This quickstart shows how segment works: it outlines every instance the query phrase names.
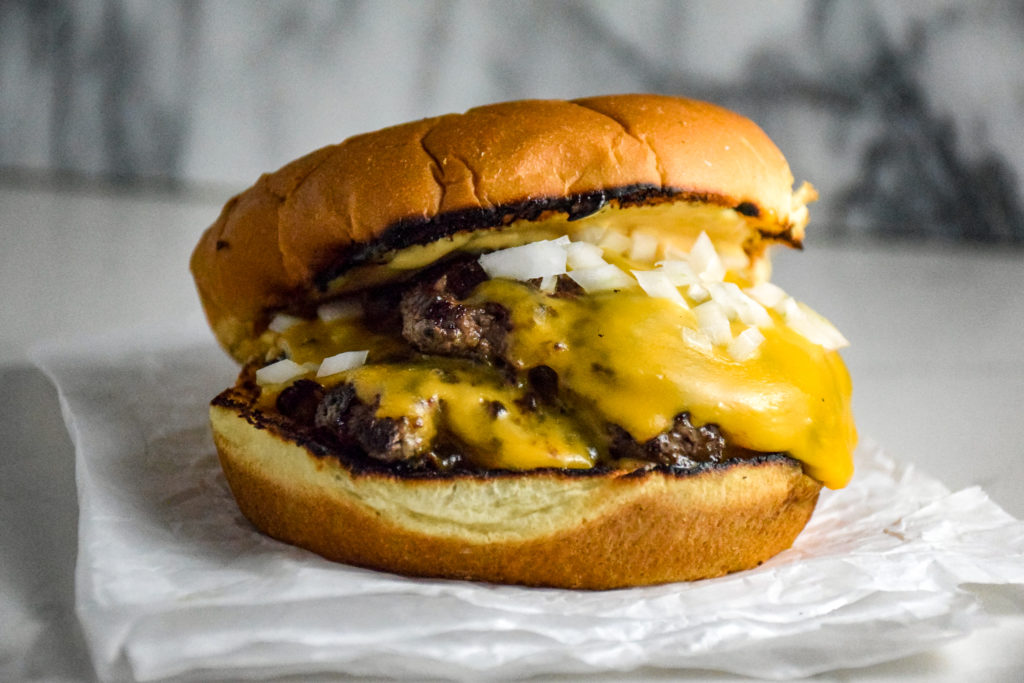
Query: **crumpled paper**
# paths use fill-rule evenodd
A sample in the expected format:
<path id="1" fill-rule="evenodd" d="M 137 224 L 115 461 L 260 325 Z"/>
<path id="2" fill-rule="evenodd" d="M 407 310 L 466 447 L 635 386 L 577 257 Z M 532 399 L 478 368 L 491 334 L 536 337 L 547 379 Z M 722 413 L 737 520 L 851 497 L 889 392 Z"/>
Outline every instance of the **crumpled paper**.
<path id="1" fill-rule="evenodd" d="M 779 679 L 893 660 L 968 633 L 987 619 L 977 600 L 962 584 L 1024 584 L 1024 524 L 1005 513 L 977 487 L 953 493 L 912 466 L 900 465 L 870 443 L 857 450 L 855 478 L 845 490 L 823 492 L 815 515 L 793 547 L 756 569 L 713 580 L 606 592 L 578 592 L 406 578 L 337 564 L 259 535 L 240 514 L 221 475 L 207 425 L 207 401 L 232 382 L 236 370 L 197 320 L 178 328 L 140 330 L 39 348 L 33 357 L 56 385 L 75 448 L 80 520 L 76 606 L 100 680 L 206 680 L 349 674 L 412 678 L 503 679 L 564 673 L 624 672 L 643 667 L 708 670 Z"/>

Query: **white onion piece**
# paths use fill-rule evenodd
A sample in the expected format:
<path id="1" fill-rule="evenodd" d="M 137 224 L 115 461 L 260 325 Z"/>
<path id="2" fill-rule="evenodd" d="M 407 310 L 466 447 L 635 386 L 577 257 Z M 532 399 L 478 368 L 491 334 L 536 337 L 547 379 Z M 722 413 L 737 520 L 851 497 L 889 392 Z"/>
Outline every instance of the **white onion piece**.
<path id="1" fill-rule="evenodd" d="M 698 277 L 707 282 L 721 281 L 725 275 L 725 269 L 708 235 L 702 231 L 691 249 L 689 257 L 689 263 Z"/>
<path id="2" fill-rule="evenodd" d="M 589 225 L 578 232 L 575 236 L 576 240 L 589 243 L 597 246 L 606 233 L 607 232 L 607 228 L 597 225 Z"/>
<path id="3" fill-rule="evenodd" d="M 763 306 L 745 294 L 736 284 L 728 282 L 716 283 L 707 284 L 711 298 L 724 308 L 730 320 L 740 319 L 745 324 L 760 327 L 768 327 L 773 323 L 772 319 Z"/>
<path id="4" fill-rule="evenodd" d="M 666 299 L 684 308 L 689 308 L 687 303 L 671 280 L 668 275 L 660 271 L 649 271 L 633 270 L 632 273 L 641 287 L 650 297 Z"/>
<path id="5" fill-rule="evenodd" d="M 697 282 L 696 275 L 688 262 L 680 260 L 670 259 L 662 261 L 657 264 L 659 270 L 667 275 L 675 286 L 681 286 L 693 284 Z"/>
<path id="6" fill-rule="evenodd" d="M 689 256 L 689 252 L 680 248 L 674 244 L 665 244 L 663 247 L 663 255 L 666 260 L 686 260 Z"/>
<path id="7" fill-rule="evenodd" d="M 741 321 L 748 325 L 760 328 L 765 328 L 773 325 L 773 320 L 767 311 L 762 305 L 750 298 L 743 295 L 743 299 L 740 299 L 741 305 L 738 311 L 738 316 Z"/>
<path id="8" fill-rule="evenodd" d="M 632 239 L 623 234 L 613 230 L 608 230 L 597 245 L 604 249 L 617 254 L 624 254 L 632 247 Z"/>
<path id="9" fill-rule="evenodd" d="M 656 258 L 659 245 L 658 239 L 654 236 L 646 233 L 636 232 L 631 235 L 632 243 L 628 255 L 630 259 L 642 262 L 653 262 Z"/>
<path id="10" fill-rule="evenodd" d="M 294 378 L 310 372 L 310 368 L 299 364 L 289 359 L 283 359 L 262 368 L 256 371 L 256 380 L 258 385 L 278 384 L 286 382 Z"/>
<path id="11" fill-rule="evenodd" d="M 826 319 L 808 306 L 789 297 L 783 304 L 785 321 L 788 326 L 802 336 L 828 350 L 836 350 L 849 346 L 849 341 Z"/>
<path id="12" fill-rule="evenodd" d="M 766 308 L 773 308 L 783 301 L 787 295 L 785 291 L 780 287 L 770 282 L 764 282 L 744 290 L 747 294 Z"/>
<path id="13" fill-rule="evenodd" d="M 269 325 L 269 329 L 277 333 L 282 333 L 299 323 L 304 319 L 284 313 L 279 313 L 274 316 Z"/>
<path id="14" fill-rule="evenodd" d="M 733 271 L 740 271 L 746 268 L 750 265 L 750 259 L 743 251 L 737 252 L 728 252 L 724 254 L 719 254 L 723 267 L 726 272 Z"/>
<path id="15" fill-rule="evenodd" d="M 326 358 L 321 362 L 316 375 L 318 378 L 332 375 L 347 370 L 362 366 L 365 362 L 368 354 L 368 350 L 343 352 Z"/>
<path id="16" fill-rule="evenodd" d="M 574 269 L 579 269 L 600 266 L 605 264 L 604 253 L 602 249 L 594 244 L 586 242 L 573 242 L 567 248 L 567 263 L 569 268 Z"/>
<path id="17" fill-rule="evenodd" d="M 710 353 L 713 349 L 711 342 L 707 335 L 702 331 L 685 326 L 682 330 L 682 337 L 685 342 L 692 347 L 697 349 L 705 353 Z"/>
<path id="18" fill-rule="evenodd" d="M 566 273 L 566 241 L 554 240 L 544 240 L 483 254 L 479 258 L 479 263 L 490 278 L 505 278 L 523 281 Z"/>
<path id="19" fill-rule="evenodd" d="M 758 349 L 765 340 L 764 336 L 757 327 L 748 327 L 737 335 L 729 345 L 727 350 L 729 355 L 736 361 L 744 361 L 749 359 L 756 355 Z"/>
<path id="20" fill-rule="evenodd" d="M 551 275 L 542 278 L 539 286 L 539 290 L 545 293 L 550 294 L 554 293 L 557 287 L 557 276 Z"/>
<path id="21" fill-rule="evenodd" d="M 362 307 L 359 301 L 352 299 L 340 299 L 320 305 L 317 310 L 318 317 L 324 322 L 332 322 L 342 320 L 350 320 L 358 318 L 362 316 Z"/>
<path id="22" fill-rule="evenodd" d="M 636 283 L 628 274 L 612 264 L 603 265 L 571 271 L 567 274 L 588 293 L 617 289 L 624 289 L 632 286 Z"/>
<path id="23" fill-rule="evenodd" d="M 707 301 L 710 297 L 709 290 L 699 283 L 695 282 L 688 286 L 687 291 L 687 296 L 696 303 L 701 303 Z"/>
<path id="24" fill-rule="evenodd" d="M 700 330 L 706 335 L 714 345 L 728 345 L 732 340 L 731 327 L 726 313 L 720 305 L 714 301 L 707 301 L 694 308 Z"/>
<path id="25" fill-rule="evenodd" d="M 803 315 L 796 301 L 793 297 L 788 295 L 772 308 L 783 317 L 787 324 L 792 320 L 796 320 Z"/>
<path id="26" fill-rule="evenodd" d="M 732 283 L 716 282 L 708 282 L 706 286 L 712 300 L 721 306 L 726 315 L 730 321 L 737 319 L 738 315 L 738 307 L 734 292 L 727 286 Z"/>

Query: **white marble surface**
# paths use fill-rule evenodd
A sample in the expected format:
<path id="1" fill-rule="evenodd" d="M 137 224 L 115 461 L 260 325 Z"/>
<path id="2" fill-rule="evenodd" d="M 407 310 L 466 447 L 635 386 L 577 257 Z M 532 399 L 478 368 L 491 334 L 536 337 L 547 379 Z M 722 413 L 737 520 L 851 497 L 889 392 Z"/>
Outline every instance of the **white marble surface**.
<path id="1" fill-rule="evenodd" d="M 71 445 L 64 431 L 56 397 L 44 378 L 27 364 L 25 350 L 39 339 L 99 331 L 134 322 L 157 322 L 200 315 L 185 264 L 194 241 L 219 210 L 219 198 L 157 194 L 121 194 L 85 189 L 66 192 L 0 185 L 0 226 L 5 242 L 0 258 L 0 290 L 7 294 L 0 310 L 0 378 L 5 389 L 0 405 L 0 633 L 0 680 L 90 680 L 88 662 L 72 611 L 75 508 Z M 779 253 L 775 280 L 829 315 L 854 343 L 845 353 L 855 383 L 855 406 L 861 431 L 879 441 L 895 458 L 914 463 L 955 489 L 978 484 L 1013 515 L 1024 518 L 1024 499 L 1018 494 L 1024 471 L 1024 253 L 1015 250 L 965 249 L 915 244 L 827 244 L 815 239 L 813 230 L 804 253 Z M 980 593 L 989 610 L 999 615 L 996 625 L 935 651 L 884 665 L 820 676 L 825 681 L 882 681 L 897 678 L 914 681 L 1016 681 L 1024 665 L 1024 589 L 985 589 Z M 642 672 L 653 679 L 677 679 L 663 672 Z"/>
<path id="2" fill-rule="evenodd" d="M 312 149 L 367 130 L 505 99 L 574 97 L 616 92 L 661 92 L 710 99 L 755 118 L 784 149 L 798 178 L 816 183 L 824 197 L 817 207 L 821 231 L 966 235 L 980 240 L 1024 240 L 1024 96 L 1024 10 L 1019 0 L 888 2 L 884 0 L 694 0 L 517 1 L 485 0 L 210 2 L 119 0 L 96 2 L 9 0 L 0 6 L 0 169 L 110 176 L 132 182 L 144 177 L 174 183 L 212 182 L 248 185 L 259 171 L 275 168 Z"/>

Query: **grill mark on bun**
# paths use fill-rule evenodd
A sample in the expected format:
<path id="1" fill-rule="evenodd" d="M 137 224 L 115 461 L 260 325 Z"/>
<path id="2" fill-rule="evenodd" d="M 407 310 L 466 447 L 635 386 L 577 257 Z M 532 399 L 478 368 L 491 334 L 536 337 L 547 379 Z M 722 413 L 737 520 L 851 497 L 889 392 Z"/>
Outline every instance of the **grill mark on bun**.
<path id="1" fill-rule="evenodd" d="M 728 198 L 676 188 L 666 188 L 648 184 L 639 184 L 565 196 L 533 197 L 514 203 L 490 207 L 476 207 L 441 213 L 429 218 L 420 217 L 403 219 L 386 228 L 378 238 L 367 242 L 352 243 L 335 251 L 330 265 L 315 276 L 314 285 L 321 291 L 326 291 L 332 281 L 356 267 L 381 261 L 383 255 L 409 247 L 427 244 L 462 233 L 489 229 L 500 230 L 519 220 L 536 221 L 553 214 L 565 214 L 569 221 L 575 221 L 591 215 L 613 203 L 622 208 L 634 206 L 651 205 L 667 201 L 689 201 L 729 207 L 731 203 Z"/>
<path id="2" fill-rule="evenodd" d="M 784 453 L 735 452 L 728 459 L 695 463 L 686 467 L 676 467 L 646 462 L 629 469 L 600 465 L 590 468 L 536 468 L 527 470 L 487 469 L 460 467 L 449 469 L 426 468 L 403 462 L 386 463 L 370 457 L 350 445 L 334 442 L 321 431 L 307 427 L 277 414 L 262 411 L 254 405 L 256 388 L 251 387 L 236 387 L 224 391 L 212 400 L 211 405 L 226 408 L 240 416 L 256 429 L 269 431 L 281 438 L 304 448 L 317 458 L 333 458 L 355 477 L 416 481 L 458 480 L 477 481 L 516 477 L 573 479 L 614 476 L 633 479 L 666 474 L 678 478 L 696 477 L 711 471 L 723 471 L 740 466 L 768 466 L 781 463 L 797 464 L 796 460 Z"/>
<path id="3" fill-rule="evenodd" d="M 793 189 L 793 176 L 780 151 L 753 121 L 720 107 L 690 99 L 659 95 L 610 95 L 570 101 L 540 100 L 501 103 L 403 124 L 360 135 L 320 149 L 260 177 L 253 187 L 230 200 L 196 247 L 191 264 L 203 305 L 219 342 L 241 363 L 266 350 L 259 340 L 269 312 L 298 305 L 329 289 L 332 281 L 359 266 L 384 262 L 391 252 L 476 229 L 502 229 L 518 219 L 537 220 L 550 212 L 576 221 L 614 202 L 627 206 L 679 201 L 737 209 L 748 221 L 750 254 L 761 257 L 764 242 L 787 242 L 798 247 L 807 219 L 806 203 L 814 199 L 813 188 Z"/>
<path id="4" fill-rule="evenodd" d="M 759 207 L 753 203 L 748 201 L 744 201 L 734 207 L 737 212 L 750 217 L 759 217 L 760 213 Z"/>

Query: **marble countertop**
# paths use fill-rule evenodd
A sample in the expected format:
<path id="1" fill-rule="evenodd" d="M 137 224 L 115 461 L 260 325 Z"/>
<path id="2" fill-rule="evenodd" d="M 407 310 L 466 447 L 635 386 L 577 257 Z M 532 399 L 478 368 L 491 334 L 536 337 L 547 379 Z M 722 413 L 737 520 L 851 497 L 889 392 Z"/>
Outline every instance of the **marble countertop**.
<path id="1" fill-rule="evenodd" d="M 88 655 L 73 612 L 76 508 L 72 446 L 63 425 L 55 391 L 27 359 L 28 348 L 42 340 L 196 315 L 199 309 L 186 265 L 193 243 L 218 212 L 221 198 L 202 194 L 120 193 L 94 188 L 58 191 L 44 186 L 0 185 L 0 287 L 7 294 L 0 312 L 0 374 L 5 390 L 0 406 L 0 621 L 0 680 L 92 680 Z M 1015 517 L 1024 518 L 1024 499 L 1018 492 L 1024 468 L 1024 251 L 909 243 L 817 244 L 812 227 L 805 252 L 777 254 L 775 281 L 829 316 L 853 343 L 844 353 L 854 380 L 856 413 L 861 433 L 882 444 L 893 457 L 921 468 L 954 489 L 978 485 Z M 1024 666 L 1024 588 L 980 589 L 985 609 L 997 615 L 996 624 L 931 652 L 886 664 L 818 676 L 827 681 L 936 680 L 1015 680 Z M 667 678 L 664 672 L 649 672 L 652 678 Z"/>

